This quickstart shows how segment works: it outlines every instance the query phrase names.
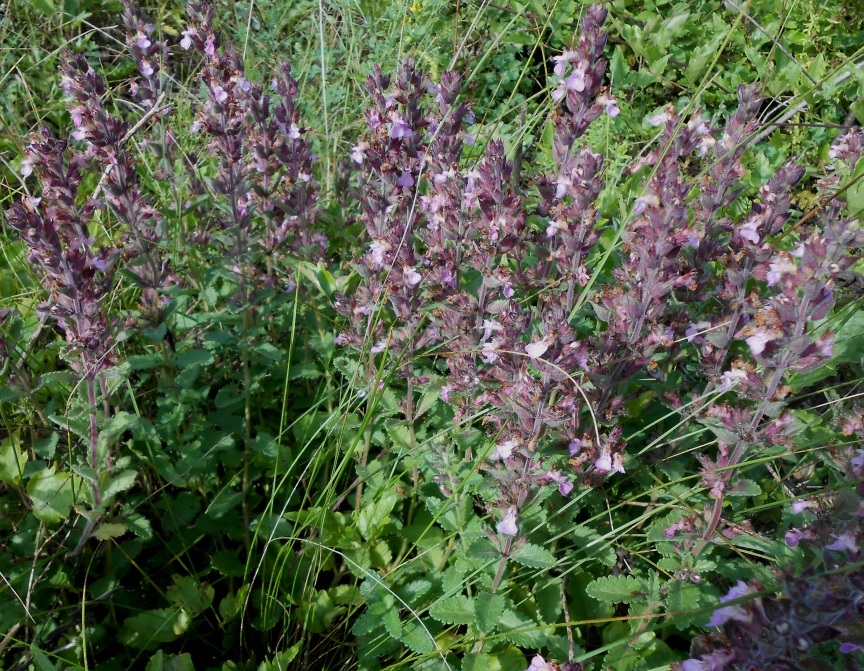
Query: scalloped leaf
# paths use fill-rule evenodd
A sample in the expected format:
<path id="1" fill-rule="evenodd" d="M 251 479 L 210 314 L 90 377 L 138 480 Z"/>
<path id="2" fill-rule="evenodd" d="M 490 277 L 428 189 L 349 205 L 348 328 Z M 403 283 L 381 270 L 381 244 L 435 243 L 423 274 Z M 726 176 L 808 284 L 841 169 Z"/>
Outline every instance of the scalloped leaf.
<path id="1" fill-rule="evenodd" d="M 593 598 L 601 602 L 620 603 L 626 603 L 643 598 L 643 583 L 633 576 L 618 575 L 620 576 L 603 576 L 592 581 L 586 588 L 586 592 Z"/>
<path id="2" fill-rule="evenodd" d="M 474 600 L 464 595 L 456 595 L 439 600 L 430 607 L 429 612 L 433 618 L 444 624 L 469 624 L 474 621 L 475 605 Z"/>
<path id="3" fill-rule="evenodd" d="M 475 609 L 474 624 L 478 630 L 484 633 L 489 633 L 494 629 L 505 609 L 505 599 L 502 595 L 485 592 L 481 592 L 475 599 Z"/>
<path id="4" fill-rule="evenodd" d="M 550 568 L 556 564 L 556 560 L 552 553 L 538 545 L 527 543 L 514 551 L 511 555 L 512 560 L 525 566 L 532 568 Z"/>

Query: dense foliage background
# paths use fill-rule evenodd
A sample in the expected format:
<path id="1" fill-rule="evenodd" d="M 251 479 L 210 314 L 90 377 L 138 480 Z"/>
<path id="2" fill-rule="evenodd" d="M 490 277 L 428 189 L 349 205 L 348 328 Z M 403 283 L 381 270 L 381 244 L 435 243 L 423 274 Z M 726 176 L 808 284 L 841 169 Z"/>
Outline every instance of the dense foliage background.
<path id="1" fill-rule="evenodd" d="M 0 419 L 0 667 L 10 669 L 395 669 L 489 671 L 862 668 L 864 643 L 862 352 L 864 337 L 861 213 L 864 208 L 864 14 L 856 1 L 581 2 L 308 2 L 128 3 L 81 0 L 14 0 L 0 5 Z"/>

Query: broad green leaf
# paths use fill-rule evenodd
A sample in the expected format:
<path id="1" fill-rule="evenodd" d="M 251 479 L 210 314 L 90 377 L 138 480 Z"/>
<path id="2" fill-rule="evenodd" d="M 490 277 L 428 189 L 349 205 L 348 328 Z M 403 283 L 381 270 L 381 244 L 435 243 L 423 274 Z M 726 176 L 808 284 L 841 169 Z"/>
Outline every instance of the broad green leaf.
<path id="1" fill-rule="evenodd" d="M 145 649 L 159 643 L 166 643 L 177 639 L 183 632 L 179 617 L 180 613 L 174 609 L 158 609 L 144 612 L 124 620 L 118 639 L 125 644 L 140 649 Z"/>
<path id="2" fill-rule="evenodd" d="M 474 624 L 479 631 L 485 633 L 489 633 L 493 631 L 504 611 L 506 602 L 504 596 L 484 591 L 478 594 L 475 598 L 475 605 Z"/>
<path id="3" fill-rule="evenodd" d="M 124 524 L 113 523 L 103 523 L 97 527 L 93 534 L 99 541 L 104 541 L 124 535 L 128 530 Z"/>
<path id="4" fill-rule="evenodd" d="M 77 502 L 83 500 L 82 482 L 80 478 L 69 473 L 59 473 L 55 474 L 53 468 L 46 468 L 31 477 L 27 485 L 27 492 L 33 503 L 32 512 L 36 518 L 49 524 L 59 523 L 68 517 L 71 507 Z"/>
<path id="5" fill-rule="evenodd" d="M 150 540 L 153 535 L 151 526 L 149 520 L 137 513 L 131 513 L 124 521 L 125 526 L 135 535 L 144 540 Z"/>
<path id="6" fill-rule="evenodd" d="M 388 522 L 390 514 L 400 499 L 399 495 L 389 491 L 384 493 L 371 504 L 363 507 L 360 512 L 357 519 L 357 527 L 362 536 L 368 540 L 374 536 L 378 529 Z"/>
<path id="7" fill-rule="evenodd" d="M 553 632 L 553 628 L 542 626 L 532 619 L 514 610 L 506 609 L 498 622 L 497 629 L 506 639 L 515 645 L 523 648 L 538 649 L 544 646 L 548 637 Z"/>
<path id="8" fill-rule="evenodd" d="M 276 654 L 272 659 L 268 659 L 262 662 L 258 667 L 258 671 L 284 671 L 292 667 L 291 663 L 300 651 L 302 646 L 302 642 L 298 642 L 286 650 Z"/>
<path id="9" fill-rule="evenodd" d="M 463 595 L 457 595 L 441 599 L 436 602 L 430 607 L 429 612 L 431 616 L 440 622 L 450 625 L 455 624 L 468 624 L 473 623 L 475 608 L 473 599 Z"/>
<path id="10" fill-rule="evenodd" d="M 675 580 L 667 584 L 668 590 L 665 596 L 665 600 L 667 611 L 673 615 L 695 610 L 700 607 L 701 599 L 701 591 L 698 585 L 685 581 Z"/>
<path id="11" fill-rule="evenodd" d="M 45 15 L 51 15 L 56 12 L 56 6 L 53 0 L 27 0 L 27 2 L 32 8 Z"/>
<path id="12" fill-rule="evenodd" d="M 419 624 L 416 620 L 412 619 L 406 621 L 403 625 L 403 632 L 400 640 L 412 651 L 418 654 L 427 654 L 432 652 L 436 648 L 434 639 L 430 637 L 430 633 L 434 636 L 437 630 L 429 625 L 425 628 Z M 431 630 L 428 633 L 427 628 Z"/>
<path id="13" fill-rule="evenodd" d="M 511 559 L 520 564 L 533 568 L 550 568 L 556 564 L 556 560 L 552 553 L 540 546 L 529 543 L 527 543 L 514 551 L 511 555 Z"/>
<path id="14" fill-rule="evenodd" d="M 166 655 L 160 650 L 150 659 L 144 671 L 195 671 L 191 655 L 188 653 L 184 653 L 177 655 Z"/>
<path id="15" fill-rule="evenodd" d="M 762 489 L 755 481 L 748 479 L 740 479 L 736 481 L 734 485 L 726 490 L 726 494 L 729 496 L 757 496 L 762 493 Z"/>
<path id="16" fill-rule="evenodd" d="M 36 671 L 58 671 L 58 667 L 51 661 L 47 654 L 37 647 L 35 643 L 30 646 L 30 650 L 32 658 Z"/>
<path id="17" fill-rule="evenodd" d="M 200 349 L 190 349 L 175 353 L 174 364 L 180 368 L 185 368 L 197 365 L 206 365 L 212 363 L 215 359 L 213 353 L 208 350 Z"/>
<path id="18" fill-rule="evenodd" d="M 0 481 L 10 485 L 17 485 L 20 481 L 24 466 L 27 461 L 27 456 L 24 452 L 19 450 L 17 437 L 9 436 L 3 440 L 0 446 Z"/>
<path id="19" fill-rule="evenodd" d="M 102 485 L 102 494 L 104 499 L 108 499 L 128 490 L 134 485 L 137 474 L 134 470 L 123 470 L 117 473 L 113 473 L 103 480 Z"/>
<path id="20" fill-rule="evenodd" d="M 592 581 L 586 588 L 586 592 L 597 601 L 615 603 L 628 602 L 643 598 L 643 586 L 641 581 L 632 576 L 618 575 L 620 576 L 603 576 Z"/>
<path id="21" fill-rule="evenodd" d="M 461 671 L 495 671 L 496 668 L 500 668 L 496 663 L 493 667 L 493 658 L 486 654 L 480 653 L 469 653 L 464 656 L 462 662 Z"/>
<path id="22" fill-rule="evenodd" d="M 176 608 L 185 610 L 193 615 L 200 613 L 209 608 L 213 601 L 215 592 L 214 588 L 200 583 L 191 576 L 173 576 L 174 583 L 166 589 L 166 597 Z"/>

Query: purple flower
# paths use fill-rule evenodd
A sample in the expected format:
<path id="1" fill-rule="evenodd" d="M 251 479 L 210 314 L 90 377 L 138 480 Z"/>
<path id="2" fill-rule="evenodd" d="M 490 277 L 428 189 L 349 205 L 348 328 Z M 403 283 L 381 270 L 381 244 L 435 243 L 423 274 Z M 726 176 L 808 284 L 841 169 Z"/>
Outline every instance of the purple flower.
<path id="1" fill-rule="evenodd" d="M 744 222 L 740 227 L 738 231 L 740 237 L 754 244 L 758 244 L 760 240 L 758 229 L 758 222 L 755 218 L 751 217 Z"/>
<path id="2" fill-rule="evenodd" d="M 530 665 L 525 671 L 553 671 L 554 667 L 550 664 L 546 662 L 545 658 L 538 654 L 532 660 Z"/>
<path id="3" fill-rule="evenodd" d="M 772 341 L 778 338 L 780 335 L 760 327 L 752 336 L 746 338 L 746 342 L 754 356 L 758 356 L 764 351 L 767 344 Z"/>
<path id="4" fill-rule="evenodd" d="M 694 342 L 692 341 L 700 342 L 702 341 L 701 334 L 711 328 L 711 323 L 707 321 L 701 321 L 696 323 L 690 323 L 688 328 L 685 332 L 685 335 L 688 342 Z"/>
<path id="5" fill-rule="evenodd" d="M 189 50 L 192 45 L 192 39 L 193 35 L 197 37 L 197 32 L 193 29 L 187 29 L 182 32 L 183 37 L 180 43 L 181 48 L 185 50 Z"/>
<path id="6" fill-rule="evenodd" d="M 618 116 L 621 110 L 617 105 L 617 100 L 609 94 L 604 92 L 598 95 L 596 99 L 597 103 L 605 108 L 605 111 L 608 116 L 613 118 Z"/>
<path id="7" fill-rule="evenodd" d="M 414 179 L 410 172 L 403 171 L 397 181 L 397 185 L 403 188 L 408 188 L 412 187 L 415 183 Z"/>
<path id="8" fill-rule="evenodd" d="M 510 507 L 505 515 L 502 519 L 496 526 L 496 530 L 500 533 L 506 536 L 515 536 L 518 532 L 518 527 L 516 522 L 517 516 L 515 507 Z"/>
<path id="9" fill-rule="evenodd" d="M 213 88 L 213 94 L 214 98 L 218 103 L 223 104 L 228 100 L 229 96 L 228 92 L 224 90 L 224 88 L 216 84 Z"/>
<path id="10" fill-rule="evenodd" d="M 359 165 L 362 165 L 366 157 L 366 152 L 370 147 L 369 143 L 361 140 L 358 144 L 353 147 L 351 151 L 351 157 L 354 162 Z"/>
<path id="11" fill-rule="evenodd" d="M 574 90 L 578 92 L 581 92 L 585 90 L 585 83 L 584 72 L 575 69 L 574 71 L 565 81 L 565 88 L 569 90 Z"/>
<path id="12" fill-rule="evenodd" d="M 512 438 L 501 443 L 498 443 L 493 451 L 489 456 L 489 459 L 494 460 L 501 460 L 510 458 L 514 449 L 518 446 L 518 442 Z"/>
<path id="13" fill-rule="evenodd" d="M 613 472 L 626 473 L 623 464 L 623 456 L 620 452 L 612 455 L 607 447 L 603 450 L 598 458 L 594 463 L 596 469 L 601 473 L 608 473 Z"/>
<path id="14" fill-rule="evenodd" d="M 725 372 L 721 376 L 718 391 L 723 392 L 727 391 L 737 384 L 746 380 L 747 378 L 747 373 L 743 370 L 735 368 Z"/>
<path id="15" fill-rule="evenodd" d="M 800 499 L 796 499 L 798 500 L 793 501 L 791 505 L 792 512 L 795 514 L 798 514 L 809 508 L 813 506 L 812 502 Z"/>
<path id="16" fill-rule="evenodd" d="M 547 351 L 549 344 L 545 338 L 542 340 L 533 342 L 525 346 L 525 351 L 531 359 L 539 359 Z"/>
<path id="17" fill-rule="evenodd" d="M 741 604 L 723 607 L 716 610 L 707 626 L 719 627 L 731 620 L 747 624 L 751 622 L 753 617 L 752 613 Z M 725 596 L 721 597 L 720 602 L 723 603 L 743 597 L 758 592 L 756 588 L 740 580 L 733 586 Z"/>
<path id="18" fill-rule="evenodd" d="M 413 136 L 413 132 L 409 125 L 400 117 L 397 116 L 394 120 L 390 132 L 390 137 L 395 139 L 402 138 L 409 138 Z"/>
<path id="19" fill-rule="evenodd" d="M 854 532 L 848 532 L 840 535 L 832 534 L 836 539 L 833 543 L 826 545 L 826 549 L 843 552 L 844 551 L 854 555 L 860 552 L 860 545 Z"/>

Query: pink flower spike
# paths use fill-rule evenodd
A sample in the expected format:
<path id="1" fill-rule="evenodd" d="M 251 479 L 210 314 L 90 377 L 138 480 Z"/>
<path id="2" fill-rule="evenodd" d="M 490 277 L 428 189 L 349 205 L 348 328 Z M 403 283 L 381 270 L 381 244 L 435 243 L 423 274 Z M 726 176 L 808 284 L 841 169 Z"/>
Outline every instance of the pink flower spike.
<path id="1" fill-rule="evenodd" d="M 525 351 L 531 359 L 539 359 L 546 352 L 549 346 L 548 342 L 544 339 L 539 341 L 533 342 L 525 346 Z"/>
<path id="2" fill-rule="evenodd" d="M 516 511 L 514 507 L 510 507 L 504 517 L 496 526 L 496 530 L 500 533 L 506 536 L 515 536 L 518 532 L 518 527 L 516 521 Z"/>

